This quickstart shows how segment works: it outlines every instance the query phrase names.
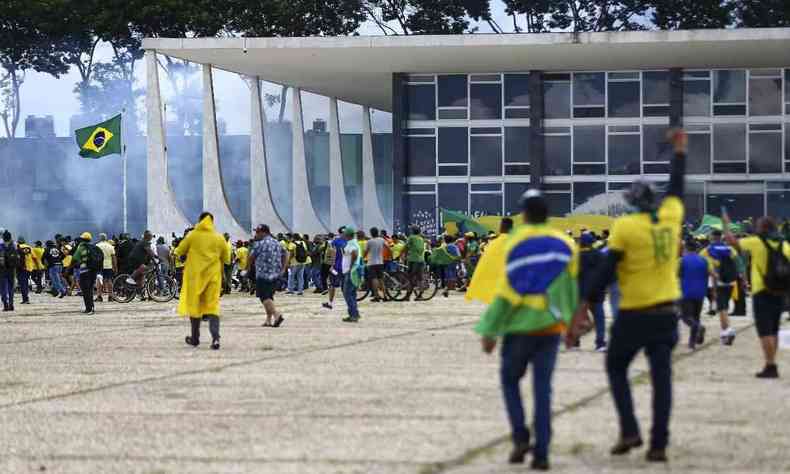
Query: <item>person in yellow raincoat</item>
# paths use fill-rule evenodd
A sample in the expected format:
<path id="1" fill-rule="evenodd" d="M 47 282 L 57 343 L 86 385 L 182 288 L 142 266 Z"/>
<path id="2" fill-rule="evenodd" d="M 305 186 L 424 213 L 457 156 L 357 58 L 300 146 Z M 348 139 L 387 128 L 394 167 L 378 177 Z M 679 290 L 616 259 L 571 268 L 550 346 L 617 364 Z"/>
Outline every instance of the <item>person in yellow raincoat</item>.
<path id="1" fill-rule="evenodd" d="M 464 298 L 468 301 L 477 300 L 489 305 L 493 300 L 497 290 L 499 280 L 504 278 L 505 273 L 504 268 L 499 264 L 505 260 L 505 245 L 508 239 L 513 226 L 513 220 L 509 218 L 505 218 L 501 220 L 500 229 L 500 234 L 488 244 L 477 265 L 477 269 L 473 275 Z"/>
<path id="2" fill-rule="evenodd" d="M 186 343 L 193 346 L 199 346 L 201 320 L 204 316 L 208 319 L 212 342 L 211 348 L 217 350 L 220 346 L 219 322 L 220 308 L 219 302 L 222 288 L 223 265 L 230 264 L 230 250 L 223 237 L 215 231 L 212 213 L 203 212 L 195 229 L 188 233 L 175 250 L 175 256 L 179 259 L 186 257 L 178 309 L 178 313 L 182 316 L 190 318 L 191 328 L 191 335 L 185 338 Z"/>

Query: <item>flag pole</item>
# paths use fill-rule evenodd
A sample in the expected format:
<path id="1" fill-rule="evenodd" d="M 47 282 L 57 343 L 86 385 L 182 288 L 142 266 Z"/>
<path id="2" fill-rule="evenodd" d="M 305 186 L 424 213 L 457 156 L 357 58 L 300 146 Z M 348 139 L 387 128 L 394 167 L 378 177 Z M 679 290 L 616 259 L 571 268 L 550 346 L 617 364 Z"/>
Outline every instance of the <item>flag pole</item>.
<path id="1" fill-rule="evenodd" d="M 128 223 L 127 216 L 127 154 L 125 140 L 124 120 L 125 108 L 123 108 L 121 114 L 121 131 L 122 165 L 123 169 L 122 174 L 123 190 L 122 188 L 123 200 L 123 232 L 125 235 L 128 231 L 127 225 Z"/>

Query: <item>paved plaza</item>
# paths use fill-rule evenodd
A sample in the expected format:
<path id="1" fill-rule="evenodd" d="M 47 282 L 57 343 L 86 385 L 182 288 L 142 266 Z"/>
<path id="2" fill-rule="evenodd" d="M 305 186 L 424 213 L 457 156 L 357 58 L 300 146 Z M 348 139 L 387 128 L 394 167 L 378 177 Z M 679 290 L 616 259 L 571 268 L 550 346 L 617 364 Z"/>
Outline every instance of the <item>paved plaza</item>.
<path id="1" fill-rule="evenodd" d="M 342 302 L 332 312 L 321 309 L 319 296 L 277 297 L 287 321 L 280 329 L 262 328 L 262 306 L 251 298 L 235 295 L 223 299 L 222 350 L 210 351 L 205 324 L 203 345 L 196 349 L 185 346 L 186 323 L 175 314 L 175 303 L 98 304 L 96 316 L 79 315 L 81 299 L 33 295 L 33 304 L 0 316 L 0 359 L 0 472 L 98 472 L 173 473 L 177 472 L 366 473 L 479 473 L 528 471 L 527 466 L 510 467 L 504 462 L 509 448 L 508 429 L 498 385 L 498 357 L 483 355 L 472 329 L 483 306 L 465 303 L 460 295 L 420 303 L 362 304 L 362 323 L 352 325 L 341 323 Z M 607 452 L 617 435 L 616 421 L 603 370 L 603 355 L 593 352 L 592 334 L 582 341 L 583 351 L 561 353 L 554 386 L 554 438 L 551 455 L 554 472 L 733 472 L 790 472 L 786 432 L 790 422 L 790 359 L 785 351 L 778 359 L 782 380 L 757 380 L 752 375 L 763 366 L 751 318 L 732 318 L 739 334 L 732 348 L 719 345 L 717 319 L 705 316 L 710 341 L 694 354 L 681 345 L 675 352 L 675 396 L 669 466 L 648 466 L 641 451 L 615 460 Z M 650 388 L 642 355 L 631 370 L 644 435 L 649 431 Z M 532 384 L 523 383 L 527 395 Z"/>

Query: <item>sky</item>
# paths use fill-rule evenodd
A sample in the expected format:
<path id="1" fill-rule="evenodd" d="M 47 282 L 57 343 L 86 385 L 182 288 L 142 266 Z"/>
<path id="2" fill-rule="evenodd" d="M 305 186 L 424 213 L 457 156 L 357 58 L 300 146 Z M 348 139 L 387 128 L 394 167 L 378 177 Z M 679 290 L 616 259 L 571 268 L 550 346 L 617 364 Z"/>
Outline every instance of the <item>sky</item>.
<path id="1" fill-rule="evenodd" d="M 80 79 L 79 73 L 73 68 L 69 73 L 56 78 L 46 74 L 31 72 L 27 74 L 21 93 L 22 113 L 17 135 L 24 136 L 24 120 L 29 115 L 45 116 L 52 115 L 55 123 L 56 136 L 70 136 L 74 131 L 70 130 L 69 121 L 71 116 L 79 113 L 80 105 L 74 90 L 75 85 Z M 247 87 L 237 75 L 218 70 L 214 76 L 215 97 L 218 119 L 226 122 L 228 134 L 248 134 L 250 130 L 249 113 L 237 113 L 250 110 L 250 101 Z M 328 118 L 328 99 L 306 94 L 303 99 L 304 120 L 308 127 L 317 118 Z M 361 132 L 361 109 L 350 104 L 341 103 L 339 107 L 341 132 Z M 512 20 L 505 14 L 503 2 L 495 2 L 493 10 L 494 18 L 506 31 L 512 29 Z M 389 119 L 386 114 L 373 112 L 373 130 L 385 128 Z M 145 88 L 145 66 L 142 60 L 137 66 L 136 87 Z M 362 35 L 377 35 L 381 33 L 373 23 L 366 23 L 359 29 Z M 97 52 L 98 60 L 109 60 L 112 50 L 106 45 L 102 45 Z M 167 100 L 166 82 L 160 72 L 160 82 L 165 102 Z M 477 30 L 482 33 L 492 32 L 486 23 L 480 23 Z M 276 88 L 264 88 L 276 93 Z"/>

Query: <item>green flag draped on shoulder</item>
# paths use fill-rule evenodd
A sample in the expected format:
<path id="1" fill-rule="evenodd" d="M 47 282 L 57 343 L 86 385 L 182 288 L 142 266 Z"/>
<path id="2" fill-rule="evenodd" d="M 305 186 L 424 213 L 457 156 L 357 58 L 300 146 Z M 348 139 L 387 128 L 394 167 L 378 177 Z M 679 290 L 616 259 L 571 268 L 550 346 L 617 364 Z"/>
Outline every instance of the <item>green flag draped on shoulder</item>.
<path id="1" fill-rule="evenodd" d="M 122 115 L 120 114 L 110 119 L 95 125 L 79 129 L 75 131 L 76 142 L 80 148 L 79 154 L 81 157 L 95 159 L 109 155 L 122 153 L 122 136 L 121 127 Z"/>

